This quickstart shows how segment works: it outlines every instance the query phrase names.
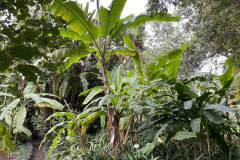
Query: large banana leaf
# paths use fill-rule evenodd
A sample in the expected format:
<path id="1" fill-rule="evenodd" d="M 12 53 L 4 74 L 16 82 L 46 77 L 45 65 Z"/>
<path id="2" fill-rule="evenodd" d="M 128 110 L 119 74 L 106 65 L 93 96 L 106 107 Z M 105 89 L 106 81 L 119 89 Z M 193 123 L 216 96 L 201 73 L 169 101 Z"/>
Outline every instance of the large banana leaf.
<path id="1" fill-rule="evenodd" d="M 54 1 L 51 6 L 50 10 L 55 14 L 58 16 L 62 17 L 63 19 L 69 23 L 69 27 L 79 34 L 80 35 L 87 33 L 88 33 L 87 37 L 84 37 L 87 39 L 93 41 L 98 38 L 98 30 L 88 21 L 87 20 L 83 10 L 78 6 L 76 2 L 71 1 L 59 0 L 54 0 Z"/>
<path id="2" fill-rule="evenodd" d="M 114 54 L 127 55 L 131 56 L 132 59 L 134 63 L 135 69 L 136 70 L 140 80 L 140 82 L 143 82 L 143 77 L 142 64 L 142 60 L 140 56 L 140 54 L 137 50 L 133 50 L 129 48 L 125 47 L 119 47 L 117 48 L 110 53 Z"/>
<path id="3" fill-rule="evenodd" d="M 76 57 L 80 58 L 84 57 L 90 53 L 92 53 L 88 50 L 89 48 L 89 46 L 83 43 L 82 42 L 80 46 L 78 46 L 74 45 L 70 47 L 68 47 L 66 46 L 61 48 L 54 51 L 51 55 L 52 58 L 55 59 L 70 57 Z"/>
<path id="4" fill-rule="evenodd" d="M 70 28 L 64 29 L 65 28 L 61 28 L 60 30 L 59 28 L 60 34 L 61 36 L 65 37 L 70 38 L 76 41 L 79 40 L 81 40 L 81 36 L 79 36 L 79 34 Z"/>
<path id="5" fill-rule="evenodd" d="M 19 104 L 20 100 L 21 99 L 16 99 L 8 105 L 7 106 L 4 110 L 0 116 L 0 120 L 3 120 L 5 117 L 6 116 L 10 113 L 11 113 L 11 111 L 15 108 L 17 108 L 15 107 Z"/>
<path id="6" fill-rule="evenodd" d="M 22 131 L 21 127 L 22 129 L 24 121 L 25 120 L 27 111 L 25 107 L 23 106 L 21 106 L 19 110 L 16 114 L 13 120 L 13 127 L 15 127 L 15 129 L 13 131 L 14 134 L 18 132 L 22 132 Z"/>
<path id="7" fill-rule="evenodd" d="M 179 21 L 180 19 L 180 17 L 178 16 L 174 16 L 168 13 L 163 13 L 165 14 L 157 14 L 153 16 L 143 14 L 132 18 L 129 20 L 123 23 L 126 24 L 126 27 L 135 27 L 150 21 L 163 21 L 168 22 Z"/>
<path id="8" fill-rule="evenodd" d="M 227 82 L 232 78 L 233 68 L 233 66 L 230 60 L 228 58 L 225 63 L 226 66 L 227 64 L 227 68 L 223 74 L 219 76 L 219 79 L 222 86 L 224 86 L 226 83 Z"/>
<path id="9" fill-rule="evenodd" d="M 62 104 L 55 100 L 47 98 L 41 98 L 43 102 L 41 103 L 37 103 L 36 105 L 40 107 L 50 107 L 50 108 L 62 110 L 64 107 Z"/>
<path id="10" fill-rule="evenodd" d="M 127 0 L 113 0 L 110 7 L 110 10 L 107 9 L 102 6 L 101 7 L 99 13 L 99 19 L 101 26 L 100 25 L 99 29 L 101 36 L 108 36 L 110 31 L 114 28 L 116 24 L 119 20 L 123 9 Z"/>

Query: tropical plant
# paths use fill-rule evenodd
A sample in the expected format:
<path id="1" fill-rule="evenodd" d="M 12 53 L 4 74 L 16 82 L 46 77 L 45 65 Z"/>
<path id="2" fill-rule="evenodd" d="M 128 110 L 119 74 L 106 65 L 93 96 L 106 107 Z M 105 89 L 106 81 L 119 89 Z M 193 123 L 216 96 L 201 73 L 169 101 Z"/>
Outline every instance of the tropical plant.
<path id="1" fill-rule="evenodd" d="M 30 130 L 24 126 L 24 124 L 27 113 L 28 108 L 36 106 L 43 107 L 48 107 L 61 110 L 65 107 L 60 103 L 55 100 L 43 97 L 46 96 L 56 96 L 46 93 L 35 93 L 37 88 L 37 87 L 33 82 L 29 82 L 27 86 L 25 88 L 23 92 L 23 94 L 18 97 L 15 96 L 9 93 L 0 93 L 0 97 L 1 96 L 9 97 L 8 98 L 6 106 L 3 106 L 3 112 L 2 110 L 0 117 L 0 121 L 5 120 L 6 124 L 9 126 L 10 130 L 9 132 L 15 134 L 15 141 L 17 137 L 17 133 L 21 133 L 22 132 L 29 136 L 32 134 Z"/>
<path id="2" fill-rule="evenodd" d="M 55 0 L 52 4 L 51 11 L 58 16 L 61 16 L 65 21 L 69 22 L 69 28 L 64 31 L 70 31 L 68 35 L 64 35 L 70 38 L 74 35 L 78 35 L 82 43 L 78 46 L 74 46 L 70 48 L 63 48 L 53 51 L 52 57 L 58 58 L 67 57 L 84 57 L 89 54 L 91 54 L 97 58 L 101 69 L 104 83 L 104 93 L 109 94 L 110 92 L 109 81 L 107 77 L 107 62 L 112 54 L 116 53 L 131 56 L 140 79 L 142 82 L 143 77 L 141 61 L 139 53 L 130 39 L 126 35 L 125 41 L 129 47 L 124 47 L 113 49 L 108 48 L 109 44 L 119 32 L 123 32 L 125 28 L 137 26 L 144 23 L 148 21 L 175 21 L 180 20 L 178 16 L 175 17 L 169 14 L 150 16 L 146 15 L 142 15 L 135 17 L 131 15 L 123 19 L 120 19 L 121 13 L 127 0 L 113 0 L 109 9 L 102 6 L 99 8 L 97 8 L 98 14 L 98 26 L 92 25 L 86 18 L 83 11 L 79 8 L 76 2 L 59 0 Z M 110 103 L 107 108 L 108 126 L 108 141 L 114 145 L 120 147 L 120 141 L 118 133 L 118 128 L 117 117 L 115 117 L 115 110 L 114 106 Z M 73 60 L 72 63 L 73 63 L 77 60 Z"/>

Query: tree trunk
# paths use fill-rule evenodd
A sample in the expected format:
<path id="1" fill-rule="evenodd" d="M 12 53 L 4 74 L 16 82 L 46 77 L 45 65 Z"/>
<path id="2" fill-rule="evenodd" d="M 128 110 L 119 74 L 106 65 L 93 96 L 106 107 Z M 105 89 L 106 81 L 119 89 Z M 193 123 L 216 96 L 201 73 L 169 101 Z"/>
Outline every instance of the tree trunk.
<path id="1" fill-rule="evenodd" d="M 120 135 L 119 128 L 119 121 L 118 114 L 113 104 L 111 103 L 110 102 L 107 106 L 107 126 L 108 132 L 107 130 L 108 139 L 108 143 L 112 144 L 113 146 L 111 147 L 116 148 L 120 151 L 121 151 Z M 102 71 L 104 82 L 104 91 L 105 95 L 108 94 L 110 94 L 109 84 L 107 76 L 106 71 L 107 68 L 105 63 L 103 64 L 102 65 Z"/>

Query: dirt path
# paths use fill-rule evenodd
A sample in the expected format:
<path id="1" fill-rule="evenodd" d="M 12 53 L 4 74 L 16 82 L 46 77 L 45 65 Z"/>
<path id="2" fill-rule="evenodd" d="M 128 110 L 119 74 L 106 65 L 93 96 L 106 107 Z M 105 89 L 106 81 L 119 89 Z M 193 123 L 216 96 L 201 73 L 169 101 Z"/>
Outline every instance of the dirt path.
<path id="1" fill-rule="evenodd" d="M 33 141 L 33 152 L 30 160 L 43 160 L 47 159 L 44 157 L 46 157 L 44 152 L 43 151 L 44 146 L 43 145 L 39 151 L 39 146 L 41 142 L 44 137 L 44 133 L 40 132 L 38 136 L 39 137 L 34 138 Z"/>

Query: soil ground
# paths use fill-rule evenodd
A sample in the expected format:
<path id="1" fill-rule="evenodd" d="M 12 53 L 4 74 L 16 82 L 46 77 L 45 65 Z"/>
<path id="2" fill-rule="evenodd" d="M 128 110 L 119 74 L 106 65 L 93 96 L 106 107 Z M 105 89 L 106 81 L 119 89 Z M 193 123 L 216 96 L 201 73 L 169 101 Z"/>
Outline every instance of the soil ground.
<path id="1" fill-rule="evenodd" d="M 32 155 L 30 160 L 45 160 L 46 158 L 46 156 L 44 152 L 44 146 L 41 147 L 41 149 L 39 149 L 39 146 L 44 137 L 44 133 L 42 132 L 40 132 L 37 137 L 33 139 L 33 150 Z"/>

